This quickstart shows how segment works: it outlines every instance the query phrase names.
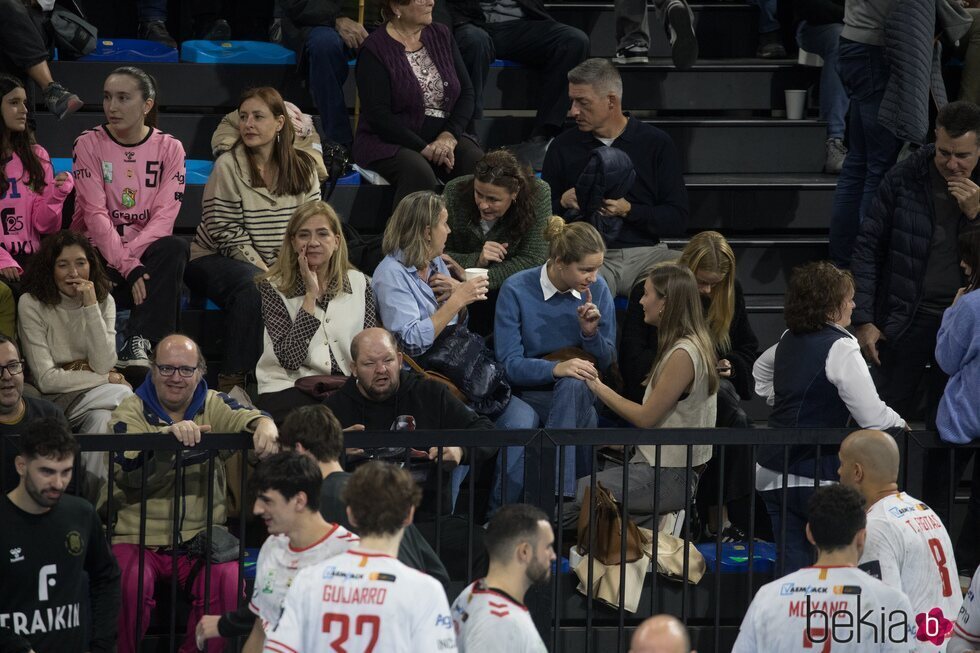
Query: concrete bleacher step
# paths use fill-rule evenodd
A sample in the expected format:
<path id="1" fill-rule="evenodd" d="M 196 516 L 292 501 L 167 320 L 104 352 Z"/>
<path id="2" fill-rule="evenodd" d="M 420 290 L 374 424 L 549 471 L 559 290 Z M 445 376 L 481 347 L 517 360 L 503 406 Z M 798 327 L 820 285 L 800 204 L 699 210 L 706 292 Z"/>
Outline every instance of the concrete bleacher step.
<path id="1" fill-rule="evenodd" d="M 653 59 L 650 64 L 626 65 L 620 67 L 624 82 L 624 106 L 633 109 L 686 112 L 703 111 L 751 111 L 766 112 L 783 106 L 782 91 L 797 86 L 802 73 L 793 61 L 764 61 L 752 58 L 740 59 L 702 59 L 690 70 L 678 71 L 668 59 Z M 249 86 L 266 85 L 275 87 L 288 99 L 307 111 L 314 111 L 312 100 L 294 66 L 276 65 L 251 65 L 157 64 L 145 64 L 144 69 L 155 76 L 160 86 L 159 105 L 165 111 L 202 107 L 206 112 L 221 112 L 236 107 L 241 92 Z M 535 97 L 539 87 L 538 75 L 533 71 L 515 67 L 490 68 L 484 96 L 485 109 L 527 110 L 535 108 L 530 99 Z M 94 109 L 100 108 L 98 101 L 105 78 L 118 64 L 114 62 L 59 62 L 51 62 L 52 75 L 57 79 L 70 80 L 71 88 Z M 345 87 L 345 98 L 349 109 L 354 106 L 354 81 L 352 73 Z"/>
<path id="2" fill-rule="evenodd" d="M 685 174 L 714 174 L 738 170 L 743 173 L 818 173 L 823 165 L 826 123 L 815 120 L 700 118 L 657 118 L 645 120 L 666 131 L 672 138 L 677 148 Z M 223 115 L 179 112 L 160 114 L 159 127 L 182 142 L 188 159 L 211 159 L 211 137 Z M 74 140 L 82 130 L 100 125 L 105 121 L 102 112 L 80 112 L 60 121 L 51 113 L 37 114 L 37 131 L 50 155 L 54 157 L 70 157 Z M 530 117 L 501 116 L 484 118 L 476 123 L 477 136 L 487 150 L 519 142 L 530 129 L 534 119 Z M 784 145 L 789 142 L 794 144 L 790 149 Z"/>

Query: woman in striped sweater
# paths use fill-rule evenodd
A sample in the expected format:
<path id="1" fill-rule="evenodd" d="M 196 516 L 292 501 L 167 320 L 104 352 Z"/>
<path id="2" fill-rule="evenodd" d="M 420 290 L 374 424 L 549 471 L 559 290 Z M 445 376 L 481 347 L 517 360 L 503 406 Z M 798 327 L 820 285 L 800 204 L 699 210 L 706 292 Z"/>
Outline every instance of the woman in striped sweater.
<path id="1" fill-rule="evenodd" d="M 239 105 L 239 142 L 228 152 L 218 157 L 204 192 L 202 220 L 191 247 L 191 259 L 184 278 L 192 290 L 208 297 L 226 311 L 225 336 L 219 388 L 226 391 L 237 384 L 244 385 L 244 375 L 254 368 L 262 350 L 261 300 L 253 278 L 266 271 L 276 260 L 290 215 L 303 203 L 321 199 L 314 160 L 307 154 L 294 148 L 294 130 L 281 95 L 274 88 L 262 87 L 245 91 Z"/>

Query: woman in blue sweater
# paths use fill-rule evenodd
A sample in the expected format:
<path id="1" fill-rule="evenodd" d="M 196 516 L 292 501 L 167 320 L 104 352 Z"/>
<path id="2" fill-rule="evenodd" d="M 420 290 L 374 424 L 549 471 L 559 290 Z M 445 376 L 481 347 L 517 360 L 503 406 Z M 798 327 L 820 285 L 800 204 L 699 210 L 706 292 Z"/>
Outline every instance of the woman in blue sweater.
<path id="1" fill-rule="evenodd" d="M 495 315 L 494 344 L 497 359 L 503 363 L 514 392 L 534 408 L 546 429 L 591 428 L 596 426 L 595 396 L 586 384 L 606 371 L 615 359 L 615 311 L 612 294 L 598 272 L 603 262 L 606 247 L 599 233 L 589 223 L 581 222 L 566 225 L 562 218 L 552 216 L 545 230 L 545 238 L 550 244 L 549 258 L 544 265 L 516 273 L 506 280 L 500 290 Z M 508 448 L 506 502 L 516 501 L 522 489 L 523 469 L 523 447 Z M 573 498 L 575 492 L 576 462 L 572 447 L 567 447 L 562 495 Z M 495 488 L 494 496 L 500 498 L 500 488 Z"/>

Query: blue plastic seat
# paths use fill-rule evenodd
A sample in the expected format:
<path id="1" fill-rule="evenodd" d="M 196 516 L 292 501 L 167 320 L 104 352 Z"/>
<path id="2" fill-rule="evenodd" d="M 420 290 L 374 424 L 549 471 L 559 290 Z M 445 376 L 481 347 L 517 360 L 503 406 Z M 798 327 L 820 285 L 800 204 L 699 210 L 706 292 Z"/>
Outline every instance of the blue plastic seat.
<path id="1" fill-rule="evenodd" d="M 216 64 L 255 64 L 278 65 L 296 64 L 296 59 L 294 51 L 274 43 L 251 41 L 222 41 L 192 40 L 181 43 L 181 60 L 186 62 Z"/>
<path id="2" fill-rule="evenodd" d="M 91 53 L 80 58 L 79 61 L 97 61 L 149 63 L 175 63 L 179 61 L 177 49 L 155 41 L 136 39 L 127 39 L 105 38 L 97 40 L 96 49 Z"/>
<path id="3" fill-rule="evenodd" d="M 359 186 L 362 182 L 360 173 L 355 170 L 350 173 L 340 178 L 337 183 L 338 186 Z"/>
<path id="4" fill-rule="evenodd" d="M 210 174 L 213 168 L 213 161 L 209 160 L 198 160 L 190 159 L 186 161 L 186 185 L 205 185 Z"/>
<path id="5" fill-rule="evenodd" d="M 748 542 L 735 542 L 733 543 L 722 543 L 721 548 L 720 568 L 722 574 L 746 573 L 749 567 Z M 776 558 L 776 549 L 773 543 L 761 541 L 756 541 L 753 545 L 753 572 L 770 573 L 775 570 Z M 708 573 L 712 573 L 716 565 L 716 542 L 711 541 L 696 544 L 696 548 L 704 556 Z"/>
<path id="6" fill-rule="evenodd" d="M 71 172 L 73 168 L 72 162 L 73 164 L 72 158 L 68 157 L 52 157 L 51 161 L 55 176 L 56 175 L 62 172 Z"/>
<path id="7" fill-rule="evenodd" d="M 499 68 L 522 68 L 523 66 L 518 62 L 510 60 L 500 59 L 496 59 L 491 63 L 490 67 Z"/>

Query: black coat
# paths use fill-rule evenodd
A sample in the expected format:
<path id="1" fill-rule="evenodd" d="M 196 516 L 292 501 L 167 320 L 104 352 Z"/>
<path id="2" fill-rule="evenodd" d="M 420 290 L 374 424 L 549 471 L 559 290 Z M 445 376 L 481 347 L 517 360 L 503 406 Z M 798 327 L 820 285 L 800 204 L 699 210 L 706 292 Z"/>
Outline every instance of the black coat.
<path id="1" fill-rule="evenodd" d="M 438 21 L 454 27 L 459 25 L 471 23 L 480 26 L 485 24 L 485 16 L 478 0 L 440 0 L 435 3 L 434 16 Z M 538 20 L 551 19 L 542 0 L 517 0 L 527 19 Z"/>
<path id="2" fill-rule="evenodd" d="M 642 308 L 639 303 L 644 291 L 643 284 L 638 284 L 631 293 L 623 325 L 619 353 L 620 370 L 623 376 L 626 397 L 641 403 L 645 390 L 642 383 L 650 371 L 658 351 L 658 328 L 644 323 Z M 759 355 L 759 344 L 749 322 L 741 285 L 735 280 L 735 305 L 733 319 L 729 329 L 731 351 L 718 353 L 718 359 L 728 359 L 732 363 L 733 375 L 730 380 L 741 398 L 748 400 L 753 396 L 752 366 Z"/>
<path id="3" fill-rule="evenodd" d="M 884 177 L 868 214 L 864 219 L 852 254 L 851 268 L 855 278 L 855 308 L 851 319 L 855 325 L 874 323 L 890 341 L 902 335 L 911 322 L 919 303 L 932 240 L 934 221 L 934 207 L 931 195 L 930 166 L 934 165 L 935 145 L 928 145 L 921 148 L 891 169 Z M 960 232 L 974 227 L 976 222 L 961 214 L 959 224 Z M 974 183 L 980 183 L 980 166 L 970 175 Z"/>
<path id="4" fill-rule="evenodd" d="M 587 221 L 601 233 L 605 243 L 617 241 L 624 222 L 622 218 L 617 216 L 606 216 L 601 213 L 605 199 L 620 199 L 632 190 L 636 177 L 634 166 L 627 152 L 611 147 L 600 147 L 592 150 L 585 167 L 576 181 L 575 190 L 579 208 L 566 211 L 563 217 L 569 222 L 580 221 Z"/>

